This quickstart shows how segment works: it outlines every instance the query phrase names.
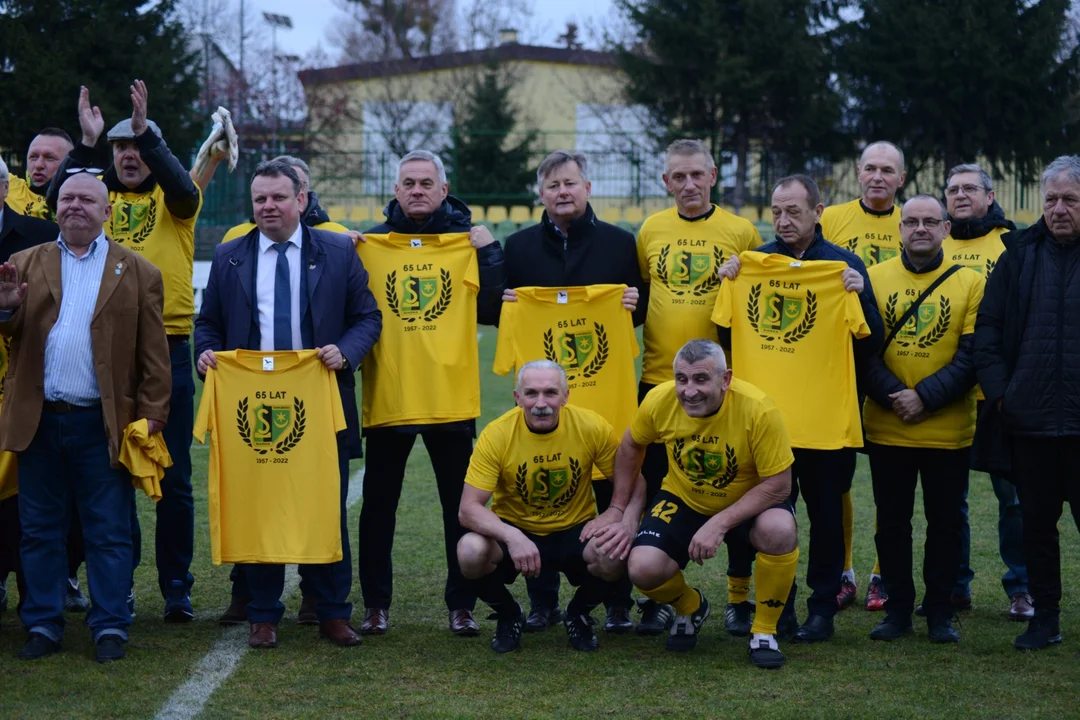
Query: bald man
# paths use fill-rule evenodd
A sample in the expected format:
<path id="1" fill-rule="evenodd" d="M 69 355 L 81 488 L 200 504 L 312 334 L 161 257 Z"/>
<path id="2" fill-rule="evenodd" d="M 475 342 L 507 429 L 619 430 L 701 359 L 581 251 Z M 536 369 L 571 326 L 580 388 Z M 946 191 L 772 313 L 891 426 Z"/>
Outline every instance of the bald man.
<path id="1" fill-rule="evenodd" d="M 73 501 L 81 519 L 93 602 L 87 620 L 96 648 L 98 663 L 122 659 L 132 617 L 126 599 L 130 587 L 133 549 L 130 520 L 133 490 L 130 478 L 118 461 L 119 443 L 128 424 L 146 418 L 150 434 L 160 433 L 168 417 L 171 380 L 168 346 L 162 314 L 163 288 L 161 272 L 137 254 L 106 238 L 103 227 L 112 210 L 105 184 L 90 174 L 78 173 L 63 181 L 56 204 L 60 238 L 13 255 L 0 269 L 0 333 L 13 341 L 3 411 L 0 415 L 0 449 L 18 453 L 22 537 L 20 549 L 28 593 L 19 615 L 30 634 L 18 657 L 31 661 L 59 651 L 64 631 L 65 540 Z"/>

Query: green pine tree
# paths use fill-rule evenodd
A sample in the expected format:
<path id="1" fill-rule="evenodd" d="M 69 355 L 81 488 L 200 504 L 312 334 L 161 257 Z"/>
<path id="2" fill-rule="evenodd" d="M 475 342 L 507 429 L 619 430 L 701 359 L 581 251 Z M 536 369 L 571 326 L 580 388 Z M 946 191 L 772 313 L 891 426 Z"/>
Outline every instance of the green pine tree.
<path id="1" fill-rule="evenodd" d="M 520 129 L 516 109 L 510 98 L 511 80 L 502 69 L 496 66 L 488 66 L 471 81 L 462 100 L 454 105 L 454 122 L 450 134 L 450 143 L 444 150 L 453 194 L 470 204 L 495 205 L 529 205 L 535 199 L 531 188 L 535 183 L 535 165 L 534 148 L 538 135 L 535 130 Z"/>
<path id="2" fill-rule="evenodd" d="M 138 77 L 147 83 L 149 117 L 159 124 L 170 147 L 184 162 L 204 129 L 196 121 L 196 103 L 199 97 L 198 58 L 187 49 L 185 31 L 174 16 L 175 0 L 5 0 L 0 18 L 0 146 L 24 158 L 27 146 L 41 127 L 62 126 L 79 142 L 77 107 L 80 84 L 90 88 L 92 102 L 101 108 L 107 129 L 132 113 L 129 85 Z"/>

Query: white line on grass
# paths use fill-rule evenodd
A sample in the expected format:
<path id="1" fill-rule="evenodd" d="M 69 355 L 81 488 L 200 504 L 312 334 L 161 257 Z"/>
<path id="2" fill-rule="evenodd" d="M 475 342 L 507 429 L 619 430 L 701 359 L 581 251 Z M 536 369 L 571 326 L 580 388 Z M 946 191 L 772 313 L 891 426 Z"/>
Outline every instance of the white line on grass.
<path id="1" fill-rule="evenodd" d="M 225 630 L 220 638 L 209 651 L 195 666 L 192 676 L 170 696 L 156 716 L 156 720 L 176 720 L 194 718 L 200 714 L 211 696 L 233 672 L 249 648 L 246 642 L 248 627 L 244 624 Z M 360 468 L 350 478 L 346 505 L 348 511 L 362 498 L 364 468 Z M 289 597 L 297 589 L 299 577 L 295 566 L 287 566 L 283 597 Z"/>

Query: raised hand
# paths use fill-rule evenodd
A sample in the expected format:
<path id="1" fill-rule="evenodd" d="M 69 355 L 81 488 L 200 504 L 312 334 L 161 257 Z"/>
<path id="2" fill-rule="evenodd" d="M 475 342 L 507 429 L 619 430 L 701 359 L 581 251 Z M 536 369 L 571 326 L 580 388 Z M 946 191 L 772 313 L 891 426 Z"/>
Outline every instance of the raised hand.
<path id="1" fill-rule="evenodd" d="M 143 81 L 136 79 L 130 87 L 132 104 L 133 108 L 132 115 L 132 131 L 137 136 L 143 135 L 147 128 L 147 88 Z"/>
<path id="2" fill-rule="evenodd" d="M 19 307 L 26 293 L 27 287 L 26 283 L 21 283 L 17 267 L 11 263 L 4 263 L 0 268 L 0 309 L 7 310 L 12 310 Z"/>
<path id="3" fill-rule="evenodd" d="M 78 104 L 78 111 L 80 127 L 82 132 L 82 144 L 88 147 L 94 147 L 104 130 L 104 121 L 99 106 L 91 106 L 88 87 L 81 86 Z"/>

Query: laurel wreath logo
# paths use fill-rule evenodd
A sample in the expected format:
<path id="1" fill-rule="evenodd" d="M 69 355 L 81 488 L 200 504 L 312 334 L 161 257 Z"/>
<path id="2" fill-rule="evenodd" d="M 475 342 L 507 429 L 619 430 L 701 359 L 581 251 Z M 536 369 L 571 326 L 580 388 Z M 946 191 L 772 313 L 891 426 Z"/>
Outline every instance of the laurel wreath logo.
<path id="1" fill-rule="evenodd" d="M 987 279 L 994 270 L 998 261 L 988 258 L 985 265 L 985 275 Z"/>
<path id="2" fill-rule="evenodd" d="M 675 288 L 670 285 L 668 274 L 668 262 L 670 255 L 670 246 L 666 246 L 661 249 L 657 262 L 657 274 L 662 284 L 676 296 L 683 296 L 689 292 L 696 297 L 707 295 L 719 287 L 720 281 L 716 272 L 723 263 L 724 257 L 722 249 L 718 246 L 713 246 L 713 256 L 714 264 L 712 272 L 702 277 L 699 283 L 689 290 Z"/>
<path id="3" fill-rule="evenodd" d="M 157 204 L 155 198 L 151 198 L 148 206 L 146 219 L 140 228 L 133 234 L 126 239 L 134 244 L 140 244 L 144 242 L 153 231 L 156 224 L 157 214 Z"/>
<path id="4" fill-rule="evenodd" d="M 385 285 L 385 295 L 387 304 L 395 316 L 410 323 L 415 323 L 418 319 L 426 323 L 431 322 L 443 315 L 451 303 L 453 294 L 451 276 L 449 271 L 445 269 L 440 269 L 441 290 L 440 295 L 435 304 L 426 309 L 424 313 L 420 316 L 403 317 L 400 310 L 400 306 L 396 288 L 397 282 L 397 271 L 392 271 L 388 273 Z"/>
<path id="5" fill-rule="evenodd" d="M 523 462 L 517 469 L 515 477 L 515 489 L 518 494 L 524 503 L 529 504 L 529 497 L 527 483 L 527 462 Z"/>
<path id="6" fill-rule="evenodd" d="M 949 299 L 942 295 L 939 298 L 939 312 L 937 321 L 933 329 L 917 341 L 918 347 L 924 349 L 931 347 L 939 341 L 947 334 L 951 319 L 951 305 Z"/>
<path id="7" fill-rule="evenodd" d="M 244 442 L 260 455 L 265 455 L 272 449 L 275 453 L 281 455 L 287 453 L 295 447 L 303 436 L 306 429 L 306 413 L 303 401 L 294 396 L 293 405 L 294 420 L 292 430 L 272 448 L 259 448 L 255 446 L 251 438 L 252 433 L 249 421 L 249 403 L 247 398 L 243 398 L 238 402 L 237 417 L 237 430 Z"/>
<path id="8" fill-rule="evenodd" d="M 672 453 L 675 459 L 675 461 L 680 470 L 686 475 L 686 470 L 682 460 L 683 454 L 683 450 L 685 446 L 685 440 L 681 439 L 677 439 L 673 441 L 672 449 Z"/>
<path id="9" fill-rule="evenodd" d="M 738 473 L 739 469 L 737 455 L 735 449 L 725 443 L 725 461 L 726 469 L 723 475 L 714 478 L 711 482 L 712 486 L 717 489 L 723 489 L 733 482 Z"/>
<path id="10" fill-rule="evenodd" d="M 816 323 L 817 301 L 816 294 L 808 290 L 806 297 L 806 307 L 803 317 L 798 325 L 794 328 L 786 332 L 782 338 L 784 343 L 789 344 L 796 342 L 800 340 L 807 335 Z"/>
<path id="11" fill-rule="evenodd" d="M 752 329 L 764 339 L 770 342 L 776 340 L 776 336 L 767 335 L 761 332 L 759 328 L 760 306 L 761 284 L 756 284 L 751 286 L 748 298 L 747 307 L 747 314 L 749 323 Z"/>
<path id="12" fill-rule="evenodd" d="M 523 462 L 517 469 L 515 475 L 515 490 L 525 504 L 537 511 L 542 515 L 558 514 L 568 506 L 576 495 L 581 482 L 583 473 L 580 463 L 574 458 L 570 456 L 569 461 L 571 473 L 571 479 L 565 491 L 549 505 L 541 502 L 533 501 L 529 494 L 527 478 L 528 472 L 528 462 Z"/>
<path id="13" fill-rule="evenodd" d="M 848 251 L 855 253 L 857 249 L 858 243 L 858 236 L 850 238 L 846 241 L 845 246 Z"/>
<path id="14" fill-rule="evenodd" d="M 596 351 L 594 355 L 581 371 L 581 375 L 586 379 L 597 375 L 606 363 L 609 355 L 609 344 L 605 329 L 602 324 L 594 322 L 594 328 L 596 335 Z M 553 331 L 549 329 L 543 333 L 543 340 L 545 359 L 558 363 L 558 355 L 555 349 Z M 577 379 L 578 373 L 570 369 L 565 368 L 568 382 Z"/>

